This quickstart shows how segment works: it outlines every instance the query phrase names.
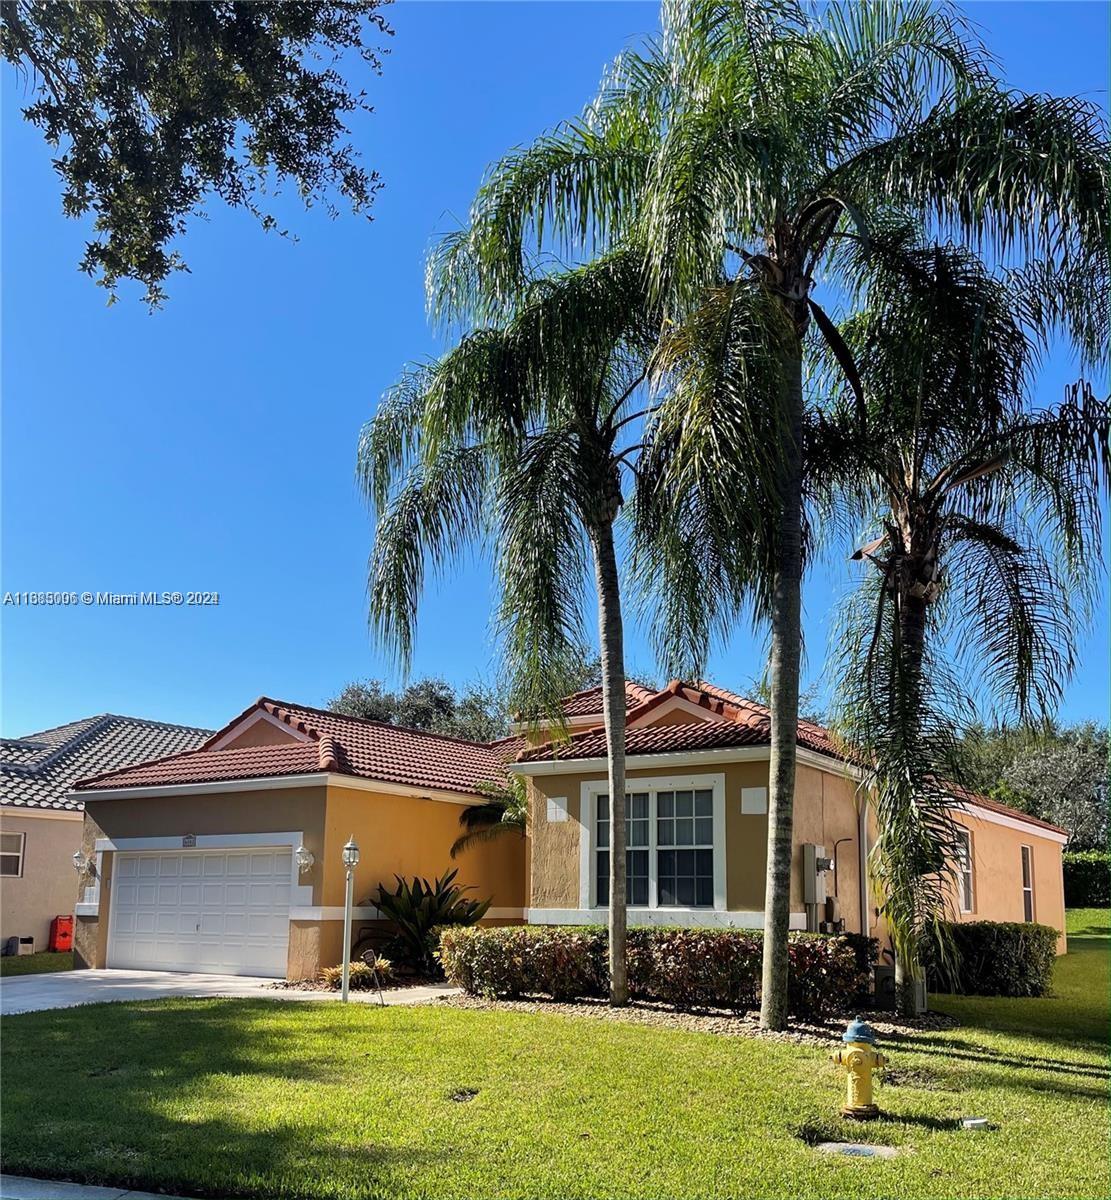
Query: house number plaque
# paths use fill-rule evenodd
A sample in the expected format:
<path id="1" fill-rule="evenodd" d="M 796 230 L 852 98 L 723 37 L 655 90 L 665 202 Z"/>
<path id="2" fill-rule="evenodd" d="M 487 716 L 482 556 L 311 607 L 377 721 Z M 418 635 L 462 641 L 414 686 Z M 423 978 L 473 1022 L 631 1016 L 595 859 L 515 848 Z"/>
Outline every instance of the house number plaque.
<path id="1" fill-rule="evenodd" d="M 195 834 L 189 833 L 182 836 L 182 848 L 195 848 L 197 843 L 197 838 Z"/>

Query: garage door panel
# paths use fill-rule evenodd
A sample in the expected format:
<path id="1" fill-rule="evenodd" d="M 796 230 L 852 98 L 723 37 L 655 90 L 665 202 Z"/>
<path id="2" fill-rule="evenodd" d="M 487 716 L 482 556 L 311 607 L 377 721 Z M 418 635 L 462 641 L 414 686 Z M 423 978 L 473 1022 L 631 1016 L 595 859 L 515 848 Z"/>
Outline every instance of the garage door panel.
<path id="1" fill-rule="evenodd" d="M 197 850 L 178 853 L 117 854 L 108 961 L 111 967 L 284 976 L 288 949 L 291 851 L 225 851 Z"/>

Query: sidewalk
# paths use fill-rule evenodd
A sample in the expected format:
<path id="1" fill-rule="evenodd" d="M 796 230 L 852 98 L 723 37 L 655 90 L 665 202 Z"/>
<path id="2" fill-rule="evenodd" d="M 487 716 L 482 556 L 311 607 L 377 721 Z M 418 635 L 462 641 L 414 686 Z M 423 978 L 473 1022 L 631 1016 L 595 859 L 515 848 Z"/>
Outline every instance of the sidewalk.
<path id="1" fill-rule="evenodd" d="M 339 991 L 316 991 L 276 988 L 272 978 L 149 971 L 99 969 L 5 977 L 0 983 L 0 1015 L 63 1008 L 92 1003 L 159 999 L 177 997 L 221 997 L 263 999 L 281 1002 L 339 1002 Z M 384 990 L 382 999 L 386 1005 L 422 1004 L 459 991 L 446 983 Z M 351 1002 L 374 1005 L 379 1003 L 378 993 L 371 991 L 352 991 L 350 997 Z"/>
<path id="2" fill-rule="evenodd" d="M 124 1200 L 186 1200 L 186 1198 L 108 1187 L 95 1186 L 7 1175 L 0 1175 L 0 1200 Z"/>

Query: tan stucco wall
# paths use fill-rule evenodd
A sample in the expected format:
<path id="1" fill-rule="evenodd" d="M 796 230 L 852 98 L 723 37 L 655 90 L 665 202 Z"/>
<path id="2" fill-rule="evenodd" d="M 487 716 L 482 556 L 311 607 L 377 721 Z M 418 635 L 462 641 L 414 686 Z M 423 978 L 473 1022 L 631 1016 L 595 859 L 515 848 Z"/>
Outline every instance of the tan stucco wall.
<path id="1" fill-rule="evenodd" d="M 96 838 L 168 837 L 181 839 L 185 834 L 212 835 L 239 833 L 302 833 L 305 845 L 319 860 L 323 852 L 325 788 L 311 787 L 128 799 L 87 800 L 83 842 L 85 853 L 94 857 Z M 100 967 L 106 966 L 108 913 L 113 854 L 103 855 L 98 916 L 77 918 L 76 926 L 77 961 L 79 966 Z M 314 886 L 314 903 L 319 903 L 316 884 L 311 876 L 301 881 Z"/>
<path id="2" fill-rule="evenodd" d="M 973 910 L 956 916 L 962 921 L 980 920 L 1022 922 L 1024 918 L 1021 855 L 1022 845 L 1031 846 L 1033 854 L 1034 921 L 1059 930 L 1058 953 L 1063 955 L 1067 950 L 1063 883 L 1062 844 L 1036 835 L 1036 827 L 1020 830 L 979 818 L 972 813 L 955 812 L 955 819 L 971 832 L 973 871 Z"/>
<path id="3" fill-rule="evenodd" d="M 355 879 L 355 905 L 371 901 L 380 882 L 394 887 L 394 874 L 432 878 L 456 866 L 460 885 L 473 885 L 472 897 L 492 900 L 493 908 L 516 910 L 518 916 L 492 919 L 520 921 L 525 898 L 526 840 L 517 834 L 476 846 L 452 861 L 449 847 L 462 830 L 458 820 L 464 804 L 349 788 L 310 787 L 88 802 L 83 840 L 87 854 L 94 855 L 96 838 L 173 837 L 249 833 L 300 833 L 316 861 L 299 883 L 312 889 L 311 901 L 301 905 L 335 910 L 343 907 L 346 888 L 341 846 L 353 835 L 362 852 Z M 312 976 L 322 967 L 342 961 L 342 920 L 329 914 L 320 920 L 291 920 L 287 973 L 291 979 Z M 101 967 L 106 964 L 108 915 L 114 855 L 103 854 L 99 915 L 77 918 L 78 965 Z"/>
<path id="4" fill-rule="evenodd" d="M 604 777 L 598 770 L 531 778 L 531 854 L 530 907 L 578 909 L 580 857 L 580 800 L 583 785 L 595 783 Z M 767 816 L 740 813 L 742 787 L 768 787 L 768 764 L 765 760 L 697 766 L 670 771 L 665 767 L 639 769 L 628 772 L 628 787 L 633 791 L 637 780 L 676 774 L 723 774 L 725 778 L 726 836 L 726 900 L 729 911 L 762 911 L 766 868 Z M 855 782 L 839 774 L 834 775 L 800 763 L 798 768 L 795 810 L 795 846 L 812 840 L 832 853 L 835 840 L 846 836 L 853 840 L 840 846 L 838 878 L 842 914 L 849 930 L 860 930 Z M 792 884 L 792 911 L 802 912 L 802 853 L 796 852 Z M 547 800 L 558 796 L 567 800 L 568 820 L 556 823 L 547 821 Z"/>
<path id="5" fill-rule="evenodd" d="M 73 914 L 78 880 L 71 858 L 81 844 L 82 814 L 50 810 L 40 813 L 27 809 L 0 806 L 0 829 L 6 832 L 25 834 L 22 877 L 0 877 L 0 941 L 13 936 L 33 936 L 35 951 L 47 949 L 50 923 L 55 916 Z"/>

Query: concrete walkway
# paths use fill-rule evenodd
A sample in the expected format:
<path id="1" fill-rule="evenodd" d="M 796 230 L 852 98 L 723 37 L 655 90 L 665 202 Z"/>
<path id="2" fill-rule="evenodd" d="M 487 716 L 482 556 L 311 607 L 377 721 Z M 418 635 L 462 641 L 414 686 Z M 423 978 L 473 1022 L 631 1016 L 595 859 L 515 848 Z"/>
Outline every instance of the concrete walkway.
<path id="1" fill-rule="evenodd" d="M 0 1200 L 124 1200 L 186 1200 L 184 1198 L 116 1188 L 95 1186 L 6 1175 L 0 1175 Z"/>
<path id="2" fill-rule="evenodd" d="M 0 978 L 0 1015 L 64 1008 L 93 1003 L 184 997 L 226 997 L 291 1001 L 338 1001 L 338 992 L 329 992 L 274 988 L 274 979 L 257 977 L 126 970 L 80 970 Z M 386 990 L 383 997 L 387 1005 L 416 1005 L 457 993 L 459 989 L 443 984 Z M 377 1005 L 379 1000 L 376 992 L 351 991 L 350 1001 Z"/>

